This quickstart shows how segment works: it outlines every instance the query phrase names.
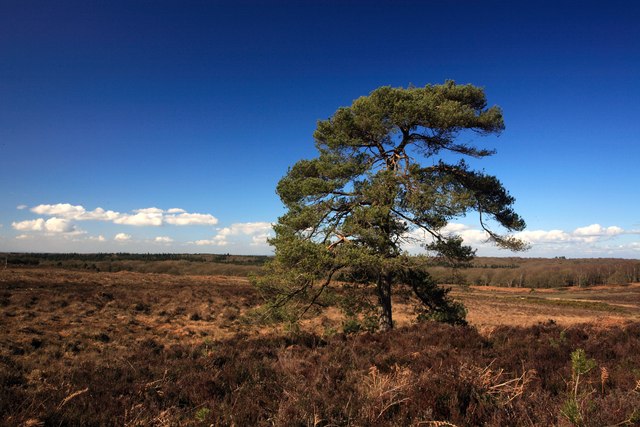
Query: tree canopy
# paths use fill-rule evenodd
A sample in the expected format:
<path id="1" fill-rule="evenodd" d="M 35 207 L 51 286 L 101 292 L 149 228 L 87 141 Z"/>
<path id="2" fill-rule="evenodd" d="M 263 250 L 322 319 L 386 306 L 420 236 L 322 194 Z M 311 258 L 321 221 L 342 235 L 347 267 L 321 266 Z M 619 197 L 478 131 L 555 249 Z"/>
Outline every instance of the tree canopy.
<path id="1" fill-rule="evenodd" d="M 420 243 L 432 257 L 455 264 L 469 262 L 476 252 L 459 237 L 446 231 L 445 226 L 452 220 L 475 212 L 490 241 L 503 248 L 521 251 L 526 246 L 508 233 L 524 229 L 526 223 L 513 209 L 514 200 L 496 177 L 471 169 L 464 158 L 482 158 L 494 154 L 493 150 L 478 147 L 462 140 L 461 133 L 472 132 L 479 135 L 499 134 L 505 127 L 500 107 L 488 107 L 483 88 L 447 81 L 443 84 L 404 88 L 382 87 L 354 101 L 351 106 L 339 108 L 331 118 L 318 122 L 314 136 L 318 157 L 297 162 L 279 182 L 276 190 L 288 211 L 274 225 L 275 237 L 269 240 L 275 251 L 275 258 L 267 265 L 265 275 L 258 280 L 258 286 L 275 308 L 289 307 L 297 318 L 315 305 L 327 303 L 332 289 L 340 288 L 340 295 L 365 295 L 368 288 L 377 296 L 378 327 L 384 330 L 393 328 L 391 296 L 395 288 L 411 289 L 423 306 L 423 315 L 454 323 L 464 323 L 465 309 L 447 295 L 448 290 L 437 285 L 428 274 L 424 257 L 409 256 L 406 247 Z"/>

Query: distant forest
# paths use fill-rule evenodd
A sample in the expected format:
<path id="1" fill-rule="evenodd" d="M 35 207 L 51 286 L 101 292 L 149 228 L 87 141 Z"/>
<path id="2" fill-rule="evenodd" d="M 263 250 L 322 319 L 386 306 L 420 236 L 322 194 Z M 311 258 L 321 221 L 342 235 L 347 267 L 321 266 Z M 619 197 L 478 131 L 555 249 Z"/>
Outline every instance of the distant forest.
<path id="1" fill-rule="evenodd" d="M 187 254 L 165 253 L 91 253 L 87 254 L 77 253 L 0 253 L 0 259 L 6 258 L 9 265 L 34 265 L 47 264 L 53 262 L 63 262 L 74 261 L 78 262 L 131 261 L 178 261 L 228 263 L 244 265 L 262 265 L 270 256 L 251 256 L 224 254 Z"/>
<path id="2" fill-rule="evenodd" d="M 469 268 L 456 269 L 440 266 L 429 268 L 430 272 L 439 283 L 538 288 L 547 288 L 571 286 L 589 286 L 640 282 L 640 260 L 605 258 L 568 259 L 563 257 L 553 258 L 499 258 L 477 257 Z"/>
<path id="3" fill-rule="evenodd" d="M 478 257 L 469 266 L 462 268 L 454 268 L 439 264 L 429 265 L 428 269 L 437 282 L 444 284 L 484 285 L 514 287 L 545 288 L 571 286 L 589 286 L 640 282 L 640 260 L 605 258 L 568 259 L 563 257 L 554 258 Z M 181 254 L 167 253 L 163 254 L 107 253 L 84 254 L 72 253 L 0 253 L 0 269 L 12 267 L 29 267 L 58 268 L 99 272 L 131 271 L 135 272 L 183 275 L 217 275 L 246 276 L 250 274 L 260 274 L 261 268 L 270 257 L 226 254 Z"/>

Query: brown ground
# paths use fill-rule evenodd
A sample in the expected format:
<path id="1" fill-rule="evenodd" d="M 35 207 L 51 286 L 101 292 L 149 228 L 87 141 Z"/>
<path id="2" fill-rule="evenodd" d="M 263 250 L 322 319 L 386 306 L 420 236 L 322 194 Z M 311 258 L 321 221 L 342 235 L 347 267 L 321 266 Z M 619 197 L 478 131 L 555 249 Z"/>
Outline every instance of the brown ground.
<path id="1" fill-rule="evenodd" d="M 623 323 L 640 319 L 640 282 L 629 285 L 612 285 L 587 288 L 572 287 L 557 289 L 530 289 L 472 286 L 467 290 L 457 288 L 452 294 L 463 301 L 469 311 L 468 320 L 482 330 L 501 325 L 520 326 L 529 326 L 552 319 L 558 323 L 567 326 L 582 323 L 596 323 L 604 326 Z"/>
<path id="2" fill-rule="evenodd" d="M 76 347 L 89 345 L 97 350 L 108 346 L 113 352 L 127 346 L 132 341 L 155 339 L 167 345 L 189 343 L 196 340 L 225 338 L 236 333 L 240 314 L 260 302 L 245 278 L 210 276 L 181 276 L 124 272 L 112 273 L 93 273 L 48 269 L 9 269 L 0 272 L 0 325 L 5 332 L 0 339 L 0 350 L 5 351 L 20 352 L 30 347 L 33 340 L 63 352 L 79 352 Z"/>
<path id="3" fill-rule="evenodd" d="M 409 425 L 404 420 L 459 420 L 457 425 L 567 425 L 562 412 L 564 391 L 571 377 L 570 353 L 580 347 L 611 371 L 611 393 L 607 394 L 599 370 L 591 375 L 589 397 L 599 390 L 597 405 L 583 410 L 591 416 L 613 414 L 609 418 L 584 425 L 632 425 L 640 387 L 640 366 L 637 362 L 637 322 L 640 318 L 640 284 L 540 290 L 488 287 L 454 287 L 452 295 L 466 304 L 469 322 L 480 330 L 434 325 L 418 326 L 397 334 L 361 335 L 342 341 L 338 335 L 324 351 L 312 335 L 306 348 L 304 333 L 294 346 L 271 329 L 248 322 L 244 316 L 261 301 L 247 278 L 220 276 L 183 276 L 128 272 L 108 273 L 39 268 L 0 269 L 0 425 L 255 425 L 255 418 L 271 424 L 275 415 L 281 420 L 297 419 L 299 424 L 312 424 L 319 402 L 324 402 L 319 416 L 334 417 L 343 424 L 344 401 L 361 398 L 354 411 L 365 411 L 373 401 L 372 418 L 362 414 L 353 425 L 372 425 L 390 406 L 371 392 L 391 379 L 416 392 L 394 403 L 409 415 L 397 411 L 395 425 Z M 531 391 L 511 406 L 490 399 L 494 389 L 517 380 L 504 381 L 503 371 L 522 380 L 527 372 L 540 378 L 529 385 Z M 341 328 L 340 311 L 330 309 L 303 324 L 303 328 L 320 334 Z M 413 318 L 411 306 L 398 298 L 393 309 L 398 326 L 409 325 Z M 480 397 L 462 408 L 459 403 L 468 398 L 469 383 Z M 495 362 L 496 375 L 490 388 L 483 382 Z M 346 380 L 352 383 L 326 394 L 327 383 L 343 384 Z M 533 420 L 513 423 L 522 413 Z M 503 329 L 500 325 L 536 327 Z M 232 420 L 246 415 L 246 422 Z M 388 370 L 379 374 L 378 365 Z"/>
<path id="4" fill-rule="evenodd" d="M 86 349 L 115 351 L 126 348 L 132 341 L 155 340 L 166 346 L 226 338 L 238 333 L 254 335 L 272 331 L 246 323 L 241 316 L 261 302 L 247 278 L 216 276 L 181 276 L 128 272 L 108 273 L 81 272 L 53 269 L 19 268 L 0 271 L 0 326 L 4 332 L 0 338 L 0 352 L 18 354 L 43 345 L 56 354 L 77 353 Z M 463 301 L 468 310 L 468 321 L 482 331 L 490 331 L 498 325 L 527 326 L 552 320 L 562 325 L 593 322 L 602 325 L 612 325 L 640 319 L 640 283 L 630 285 L 536 290 L 475 286 L 454 288 L 452 296 Z M 302 326 L 320 333 L 330 328 L 339 330 L 341 318 L 339 310 L 329 309 L 316 318 L 306 321 Z M 396 302 L 394 316 L 399 327 L 410 324 L 414 318 L 412 305 Z"/>

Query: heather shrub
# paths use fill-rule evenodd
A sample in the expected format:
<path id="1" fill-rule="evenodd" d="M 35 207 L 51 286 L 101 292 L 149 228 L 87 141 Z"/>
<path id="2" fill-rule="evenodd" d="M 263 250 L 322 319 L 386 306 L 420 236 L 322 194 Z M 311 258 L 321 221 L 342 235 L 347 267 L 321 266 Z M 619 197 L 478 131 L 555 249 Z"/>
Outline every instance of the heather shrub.
<path id="1" fill-rule="evenodd" d="M 209 335 L 215 321 L 240 328 L 245 308 L 254 306 L 258 299 L 248 286 L 210 286 L 187 284 L 172 276 L 172 287 L 163 285 L 133 292 L 127 283 L 96 289 L 95 284 L 71 283 L 39 288 L 36 300 L 24 290 L 39 285 L 14 283 L 4 291 L 10 305 L 2 309 L 2 319 L 17 319 L 15 327 L 0 336 L 0 425 L 62 425 L 66 426 L 177 425 L 287 425 L 431 425 L 444 421 L 458 426 L 581 425 L 637 425 L 640 405 L 640 322 L 608 327 L 592 324 L 565 327 L 551 321 L 528 327 L 501 326 L 483 333 L 473 327 L 427 321 L 385 333 L 372 333 L 363 328 L 348 334 L 335 330 L 325 336 L 298 330 L 271 332 L 266 329 L 231 330 L 224 337 Z M 88 317 L 88 311 L 102 312 L 106 321 Z M 211 312 L 211 299 L 226 301 Z M 164 330 L 167 321 L 178 324 L 174 329 Z M 114 323 L 112 314 L 122 316 L 122 321 Z M 29 321 L 31 313 L 39 313 L 36 321 Z M 149 323 L 156 317 L 161 323 Z"/>

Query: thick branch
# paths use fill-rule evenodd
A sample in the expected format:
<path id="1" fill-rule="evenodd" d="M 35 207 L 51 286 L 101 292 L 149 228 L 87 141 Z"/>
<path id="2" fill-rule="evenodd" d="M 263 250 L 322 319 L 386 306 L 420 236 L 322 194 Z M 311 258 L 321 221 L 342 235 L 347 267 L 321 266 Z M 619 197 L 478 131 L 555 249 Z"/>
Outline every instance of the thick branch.
<path id="1" fill-rule="evenodd" d="M 343 235 L 342 234 L 338 234 L 338 240 L 329 245 L 327 248 L 328 251 L 332 251 L 336 246 L 342 243 L 347 243 L 351 242 Z"/>

